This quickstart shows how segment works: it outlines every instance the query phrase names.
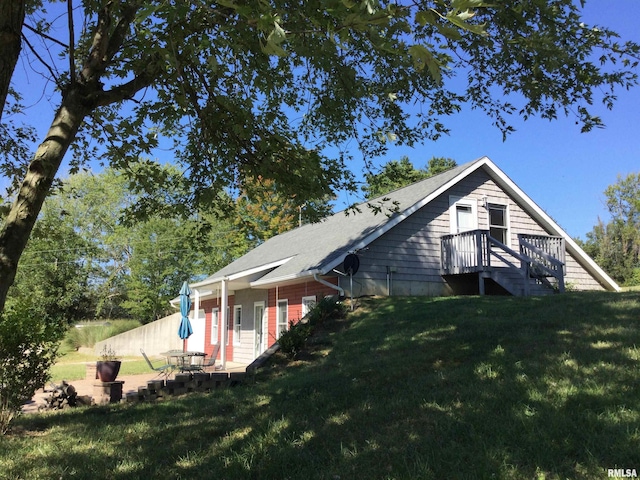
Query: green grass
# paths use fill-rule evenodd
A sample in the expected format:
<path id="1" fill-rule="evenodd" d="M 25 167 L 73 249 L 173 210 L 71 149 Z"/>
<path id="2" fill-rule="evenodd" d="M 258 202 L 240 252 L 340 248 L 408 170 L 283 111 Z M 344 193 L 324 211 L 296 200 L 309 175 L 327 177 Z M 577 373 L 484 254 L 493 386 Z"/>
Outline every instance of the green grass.
<path id="1" fill-rule="evenodd" d="M 92 355 L 80 355 L 83 357 L 87 356 L 86 360 L 78 361 L 70 361 L 66 355 L 59 359 L 57 363 L 50 369 L 52 383 L 59 383 L 63 380 L 71 381 L 85 378 L 86 374 L 86 363 L 90 362 L 94 362 L 98 359 Z M 125 375 L 130 375 L 148 373 L 151 371 L 145 360 L 138 357 L 127 357 L 122 359 L 120 374 Z"/>
<path id="2" fill-rule="evenodd" d="M 99 407 L 19 418 L 14 433 L 0 439 L 0 461 L 3 478 L 158 479 L 198 478 L 305 479 L 524 479 L 607 478 L 607 468 L 637 468 L 640 472 L 640 294 L 634 292 L 618 294 L 571 293 L 544 298 L 476 297 L 436 299 L 397 298 L 368 301 L 345 321 L 331 324 L 312 338 L 310 348 L 294 363 L 277 356 L 249 385 L 150 404 Z"/>

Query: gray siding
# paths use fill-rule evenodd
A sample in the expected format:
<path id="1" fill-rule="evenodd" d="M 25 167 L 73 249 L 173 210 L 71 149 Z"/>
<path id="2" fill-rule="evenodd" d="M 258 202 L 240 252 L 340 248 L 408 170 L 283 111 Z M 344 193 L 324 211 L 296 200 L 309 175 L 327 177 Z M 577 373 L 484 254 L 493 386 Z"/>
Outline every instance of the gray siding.
<path id="1" fill-rule="evenodd" d="M 488 210 L 483 207 L 483 197 L 490 203 L 506 204 L 511 249 L 518 250 L 518 233 L 551 235 L 531 217 L 481 169 L 470 175 L 374 241 L 365 249 L 359 252 L 360 270 L 354 277 L 354 295 L 388 295 L 390 290 L 392 295 L 442 295 L 450 293 L 450 289 L 440 274 L 440 237 L 450 233 L 449 197 L 454 196 L 475 199 L 478 203 L 478 229 L 489 229 Z M 567 252 L 565 281 L 568 287 L 583 290 L 604 288 Z M 349 291 L 349 279 L 343 279 L 340 284 Z"/>

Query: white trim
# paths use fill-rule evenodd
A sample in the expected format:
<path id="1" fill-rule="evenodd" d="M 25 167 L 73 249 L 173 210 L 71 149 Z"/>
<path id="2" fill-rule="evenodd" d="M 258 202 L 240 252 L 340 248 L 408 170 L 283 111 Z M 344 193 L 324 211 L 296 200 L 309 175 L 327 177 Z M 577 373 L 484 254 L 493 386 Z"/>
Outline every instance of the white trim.
<path id="1" fill-rule="evenodd" d="M 266 279 L 260 279 L 250 283 L 250 287 L 264 287 L 281 283 L 293 280 L 297 280 L 306 277 L 312 276 L 320 272 L 316 269 L 312 270 L 307 270 L 293 274 L 283 275 L 279 277 L 272 278 Z"/>
<path id="2" fill-rule="evenodd" d="M 233 313 L 233 320 L 232 318 L 233 326 L 233 345 L 236 346 L 241 345 L 242 320 L 242 304 L 234 304 Z"/>
<path id="3" fill-rule="evenodd" d="M 307 296 L 303 296 L 301 300 L 301 314 L 303 318 L 305 317 L 317 302 L 317 298 L 316 295 L 309 295 Z M 313 303 L 309 308 L 309 302 L 313 302 Z M 305 313 L 305 307 L 308 307 L 308 309 Z"/>
<path id="4" fill-rule="evenodd" d="M 253 313 L 254 321 L 254 357 L 256 358 L 266 350 L 268 345 L 268 319 L 266 303 L 265 301 L 255 301 Z M 258 307 L 262 307 L 262 316 L 260 319 L 256 318 L 256 310 Z M 261 327 L 260 331 L 262 336 L 258 341 L 258 330 L 257 326 L 259 322 Z"/>
<path id="5" fill-rule="evenodd" d="M 528 213 L 537 223 L 547 228 L 552 235 L 561 236 L 565 239 L 566 247 L 567 251 L 579 261 L 579 263 L 584 262 L 585 269 L 595 277 L 606 288 L 619 292 L 621 289 L 613 279 L 583 251 L 570 236 L 526 194 L 503 172 L 492 162 L 486 156 L 481 164 L 486 165 L 490 175 L 503 190 L 520 204 L 524 211 Z"/>
<path id="6" fill-rule="evenodd" d="M 284 330 L 288 330 L 289 326 L 289 306 L 288 299 L 277 299 L 276 304 L 276 338 L 277 340 L 280 336 L 282 329 L 278 328 L 282 325 L 282 320 L 280 316 L 280 304 L 285 302 L 286 306 L 286 322 L 284 322 Z"/>
<path id="7" fill-rule="evenodd" d="M 395 216 L 391 220 L 381 227 L 350 248 L 351 251 L 362 249 L 423 207 L 463 179 L 491 160 L 485 156 L 474 162 L 467 168 L 435 190 L 430 194 Z M 320 274 L 326 274 L 344 262 L 344 258 L 351 252 L 345 252 L 329 263 L 320 269 Z"/>
<path id="8" fill-rule="evenodd" d="M 486 205 L 487 217 L 487 230 L 491 231 L 491 211 L 492 205 L 496 210 L 498 209 L 494 207 L 503 207 L 504 211 L 504 220 L 505 224 L 504 227 L 496 225 L 493 226 L 496 228 L 503 228 L 505 231 L 505 241 L 503 242 L 506 246 L 511 247 L 511 234 L 510 211 L 510 207 L 509 203 L 504 200 L 496 200 L 494 201 L 488 200 Z"/>
<path id="9" fill-rule="evenodd" d="M 454 234 L 478 229 L 478 214 L 477 199 L 470 197 L 462 197 L 453 195 L 449 195 L 449 215 L 450 233 Z M 467 207 L 471 208 L 472 224 L 469 228 L 461 231 L 458 225 L 458 207 Z"/>
<path id="10" fill-rule="evenodd" d="M 221 281 L 221 299 L 220 310 L 221 314 L 220 316 L 221 320 L 220 325 L 221 331 L 220 338 L 221 350 L 220 364 L 222 369 L 226 368 L 227 322 L 228 298 L 228 290 L 227 292 L 228 282 L 224 277 Z"/>
<path id="11" fill-rule="evenodd" d="M 220 324 L 220 311 L 219 307 L 213 307 L 211 311 L 211 321 L 210 344 L 213 345 L 217 345 L 219 342 L 219 338 L 220 332 L 219 334 Z M 214 333 L 214 325 L 215 327 L 215 336 Z"/>

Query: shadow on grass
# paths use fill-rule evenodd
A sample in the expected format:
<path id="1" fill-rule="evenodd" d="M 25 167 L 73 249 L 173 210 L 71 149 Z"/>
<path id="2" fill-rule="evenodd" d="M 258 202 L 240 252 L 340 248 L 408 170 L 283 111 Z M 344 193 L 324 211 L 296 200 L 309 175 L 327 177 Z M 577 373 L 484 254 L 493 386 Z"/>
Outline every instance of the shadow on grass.
<path id="1" fill-rule="evenodd" d="M 19 425 L 32 433 L 0 439 L 6 478 L 57 478 L 62 475 L 78 478 L 319 478 L 606 478 L 606 468 L 640 468 L 640 397 L 638 393 L 640 294 L 618 294 L 572 294 L 543 298 L 382 299 L 368 302 L 349 321 L 349 328 L 341 332 L 325 331 L 303 362 L 267 367 L 252 385 L 148 405 L 92 409 L 20 420 Z"/>

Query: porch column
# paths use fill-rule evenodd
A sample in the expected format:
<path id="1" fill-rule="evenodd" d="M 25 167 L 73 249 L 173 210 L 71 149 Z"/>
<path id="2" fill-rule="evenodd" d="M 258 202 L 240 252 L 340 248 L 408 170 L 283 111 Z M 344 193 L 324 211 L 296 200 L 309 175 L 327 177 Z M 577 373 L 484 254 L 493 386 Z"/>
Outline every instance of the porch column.
<path id="1" fill-rule="evenodd" d="M 227 326 L 228 291 L 228 281 L 226 278 L 221 280 L 221 292 L 220 315 L 221 332 L 220 337 L 220 353 L 221 351 L 220 363 L 222 370 L 226 369 L 226 348 Z"/>

